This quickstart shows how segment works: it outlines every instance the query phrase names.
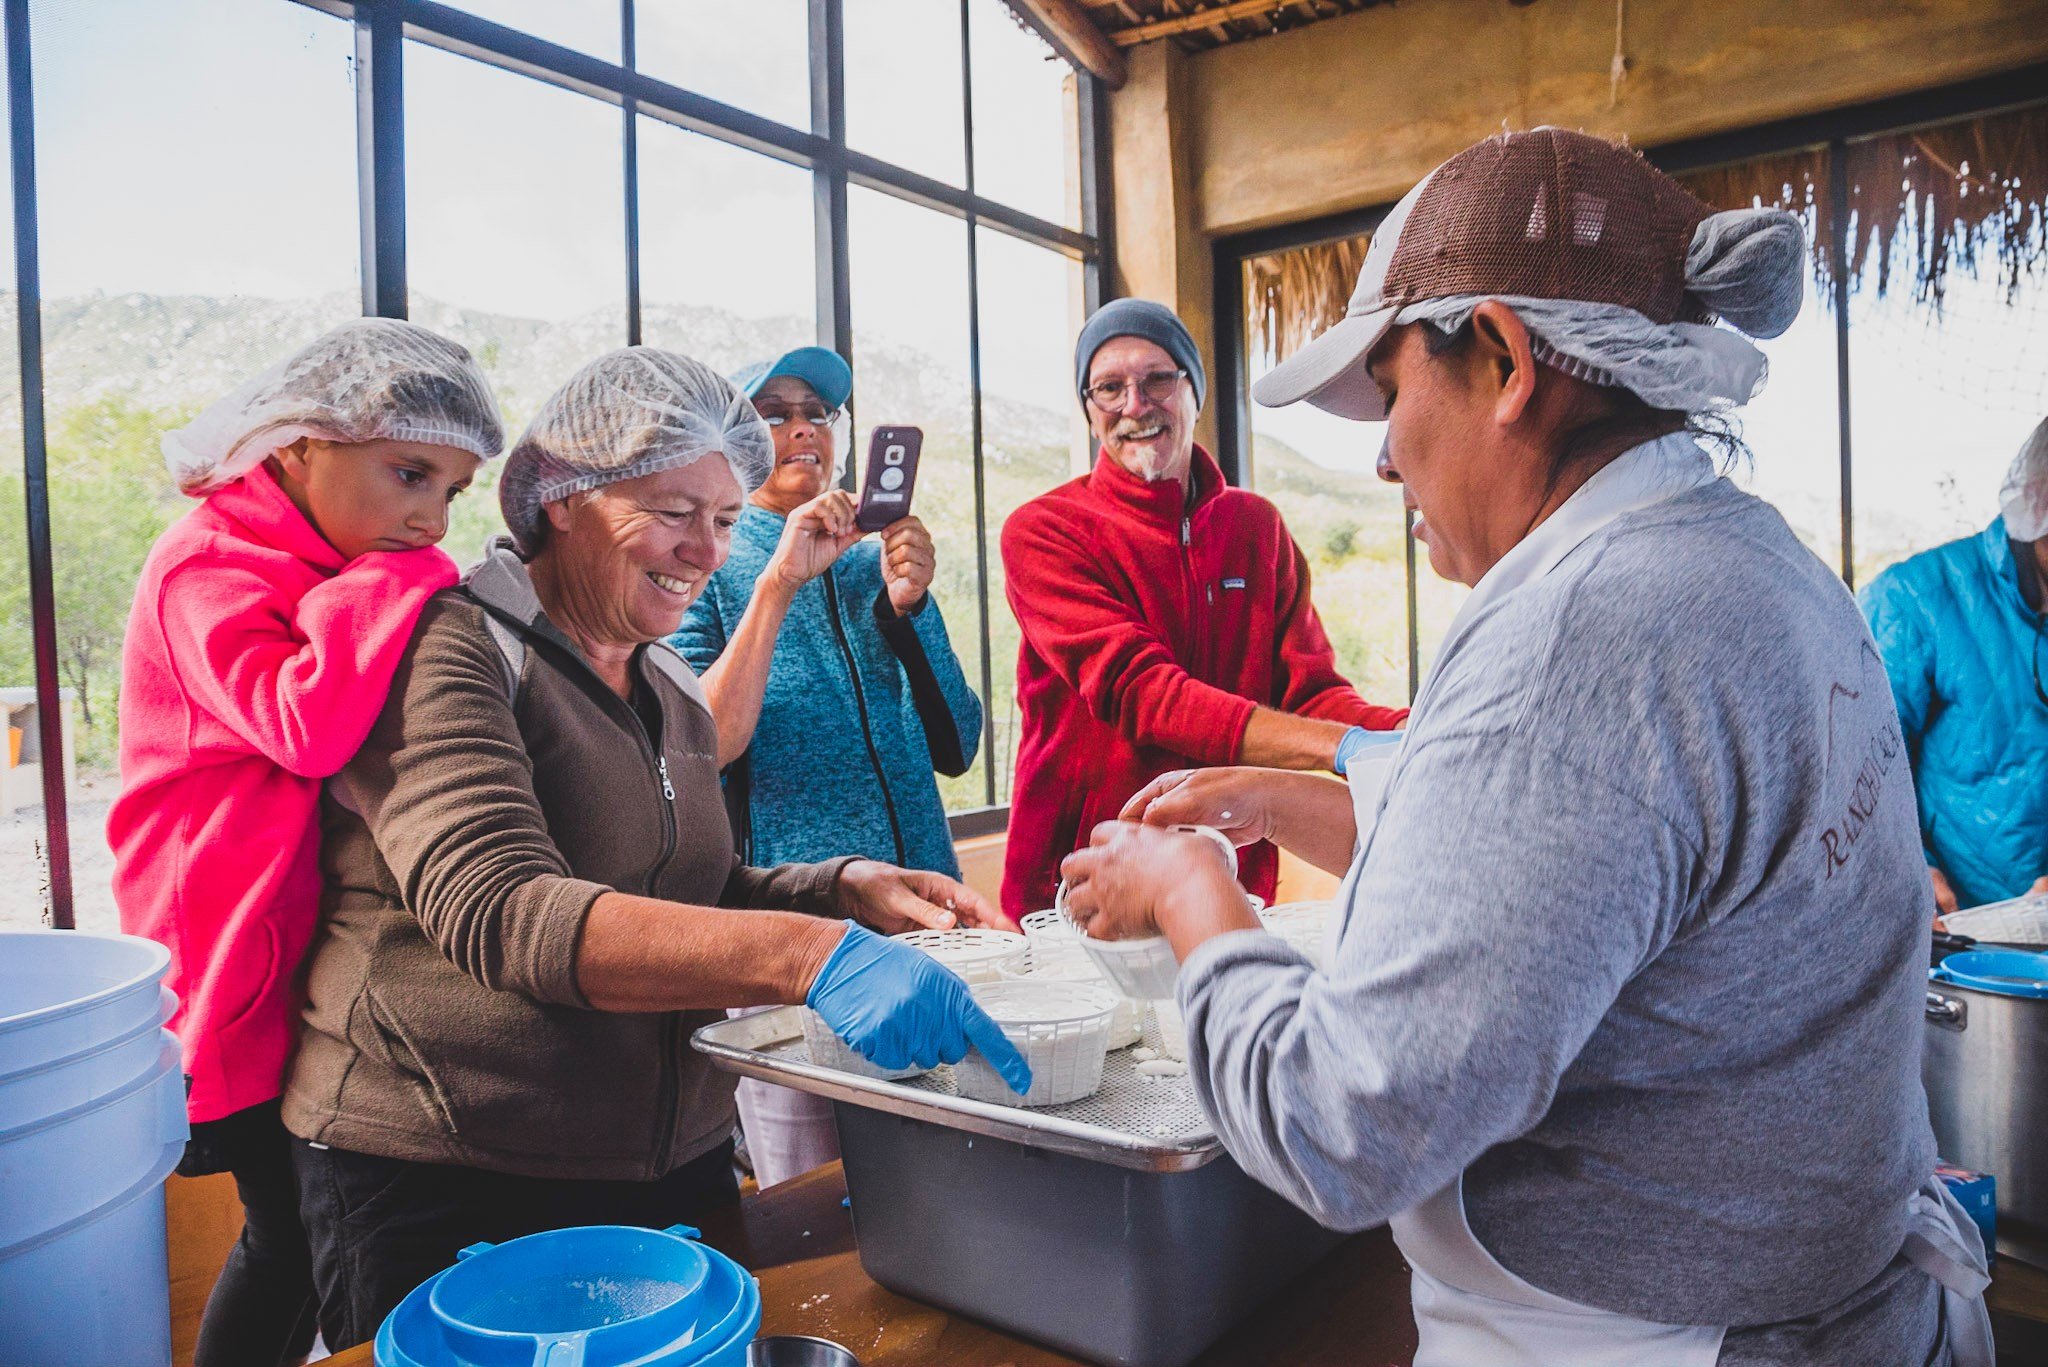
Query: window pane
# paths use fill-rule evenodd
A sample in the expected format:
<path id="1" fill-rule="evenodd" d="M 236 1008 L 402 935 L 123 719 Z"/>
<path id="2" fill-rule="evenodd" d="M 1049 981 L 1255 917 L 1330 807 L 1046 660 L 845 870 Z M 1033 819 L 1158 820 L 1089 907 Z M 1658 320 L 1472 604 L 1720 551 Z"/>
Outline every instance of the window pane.
<path id="1" fill-rule="evenodd" d="M 1841 497 L 1836 375 L 1836 342 L 1833 316 L 1816 295 L 1809 272 L 1804 303 L 1794 324 L 1781 338 L 1758 341 L 1771 366 L 1762 394 L 1735 413 L 1751 457 L 1738 459 L 1730 472 L 1736 484 L 1774 504 L 1801 540 L 1837 573 L 1841 565 Z"/>
<path id="2" fill-rule="evenodd" d="M 994 724 L 993 762 L 997 804 L 1009 802 L 1018 730 L 1015 692 L 1019 629 L 1006 601 L 1000 543 L 1002 521 L 1020 505 L 1087 468 L 1088 432 L 1073 392 L 1073 343 L 1081 321 L 1083 279 L 1078 261 L 983 227 L 977 238 L 983 402 L 983 458 L 987 521 L 986 545 L 991 636 L 991 697 L 984 700 Z"/>
<path id="3" fill-rule="evenodd" d="M 846 0 L 844 8 L 845 78 L 849 145 L 858 150 L 956 186 L 965 183 L 961 37 L 958 0 Z"/>
<path id="4" fill-rule="evenodd" d="M 806 171 L 643 117 L 639 137 L 640 238 L 643 341 L 699 357 L 723 372 L 815 340 L 815 262 L 811 174 Z"/>
<path id="5" fill-rule="evenodd" d="M 1073 81 L 1070 70 L 1036 34 L 1023 27 L 1003 0 L 976 0 L 969 16 L 974 113 L 975 175 L 977 193 L 1069 227 L 1079 227 L 1078 185 L 1072 184 L 1077 167 Z"/>
<path id="6" fill-rule="evenodd" d="M 263 366 L 359 311 L 351 28 L 318 12 L 273 0 L 105 0 L 99 4 L 39 3 L 33 7 L 45 363 L 58 628 L 63 643 L 62 684 L 73 692 L 78 788 L 69 821 L 79 925 L 106 930 L 115 925 L 103 824 L 115 788 L 117 668 L 130 603 L 145 554 L 158 532 L 192 505 L 172 488 L 160 462 L 159 435 Z M 290 92 L 251 115 L 249 72 L 261 69 L 267 89 Z M 10 664 L 6 684 L 31 682 Z"/>
<path id="7" fill-rule="evenodd" d="M 800 0 L 644 0 L 636 6 L 636 68 L 661 80 L 802 130 L 811 127 L 807 4 Z"/>
<path id="8" fill-rule="evenodd" d="M 974 487 L 970 421 L 966 230 L 960 221 L 855 186 L 848 194 L 855 386 L 855 440 L 848 445 L 857 462 L 865 459 L 867 433 L 876 425 L 917 425 L 925 434 L 913 507 L 933 535 L 937 559 L 934 597 L 944 612 L 949 636 L 971 686 L 980 693 L 981 666 L 978 603 L 982 587 L 976 560 Z M 987 753 L 965 775 L 938 779 L 948 811 L 985 806 Z"/>
<path id="9" fill-rule="evenodd" d="M 1384 423 L 1362 424 L 1335 417 L 1306 404 L 1271 409 L 1250 404 L 1252 435 L 1252 487 L 1278 507 L 1310 567 L 1313 602 L 1333 643 L 1341 671 L 1371 701 L 1397 706 L 1407 699 L 1408 639 L 1403 507 L 1399 487 L 1378 479 L 1373 467 L 1386 432 Z M 1273 364 L 1267 356 L 1257 368 L 1262 372 Z"/>
<path id="10" fill-rule="evenodd" d="M 1888 295 L 1878 299 L 1871 276 L 1851 306 L 1851 380 L 1855 542 L 1858 585 L 1901 558 L 1983 529 L 1999 514 L 1999 485 L 2024 440 L 2048 410 L 2048 280 L 2028 275 L 2010 297 L 1998 279 L 1994 253 L 1986 249 L 1974 274 L 1959 264 L 1951 267 L 1942 308 L 1914 301 L 1911 282 L 1895 272 Z"/>
<path id="11" fill-rule="evenodd" d="M 448 0 L 453 6 L 507 27 L 614 62 L 620 61 L 620 7 L 616 0 Z"/>
<path id="12" fill-rule="evenodd" d="M 490 377 L 514 437 L 541 402 L 580 364 L 626 341 L 620 114 L 614 106 L 411 42 L 406 49 L 407 194 L 410 317 L 468 345 Z M 489 462 L 457 506 L 446 548 L 465 564 L 502 530 L 494 490 L 500 462 Z"/>
<path id="13" fill-rule="evenodd" d="M 40 748 L 22 703 L 33 694 L 34 676 L 26 553 L 25 494 L 21 422 L 11 176 L 0 174 L 0 276 L 6 283 L 0 291 L 0 394 L 0 689 L 9 749 L 0 753 L 0 782 L 5 784 L 4 801 L 0 801 L 0 930 L 30 929 L 42 924 L 45 878 L 38 855 L 45 839 L 46 819 L 34 773 L 21 767 L 32 747 Z M 6 102 L 0 101 L 0 135 L 12 128 Z"/>

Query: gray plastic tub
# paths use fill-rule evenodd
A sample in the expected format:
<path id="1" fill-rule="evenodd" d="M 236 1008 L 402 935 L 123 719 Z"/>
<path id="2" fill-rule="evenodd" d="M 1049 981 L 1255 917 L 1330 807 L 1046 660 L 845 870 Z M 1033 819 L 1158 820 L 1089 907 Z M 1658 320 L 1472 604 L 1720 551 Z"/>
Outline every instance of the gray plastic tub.
<path id="1" fill-rule="evenodd" d="M 989 1105 L 956 1095 L 947 1067 L 905 1082 L 877 1081 L 810 1064 L 793 1008 L 706 1025 L 694 1043 L 722 1067 L 833 1098 L 862 1266 L 880 1285 L 1090 1361 L 1117 1367 L 1183 1367 L 1220 1335 L 1334 1248 L 1343 1239 L 1249 1178 L 1227 1155 L 1198 1111 L 1186 1078 L 1143 1078 L 1124 1050 L 1111 1053 L 1102 1090 L 1081 1102 L 1038 1110 Z"/>

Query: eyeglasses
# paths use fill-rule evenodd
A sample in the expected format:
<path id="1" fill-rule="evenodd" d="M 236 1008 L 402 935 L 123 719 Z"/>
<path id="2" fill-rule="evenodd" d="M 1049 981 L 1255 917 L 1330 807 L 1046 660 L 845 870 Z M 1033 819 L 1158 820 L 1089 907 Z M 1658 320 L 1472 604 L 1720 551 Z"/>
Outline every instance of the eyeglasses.
<path id="1" fill-rule="evenodd" d="M 1087 399 L 1105 412 L 1117 412 L 1128 406 L 1130 392 L 1134 389 L 1152 404 L 1162 405 L 1174 398 L 1180 381 L 1189 374 L 1184 368 L 1151 372 L 1137 379 L 1106 379 L 1087 386 L 1083 390 Z"/>
<path id="2" fill-rule="evenodd" d="M 758 414 L 771 428 L 783 426 L 795 416 L 815 427 L 826 427 L 836 422 L 842 414 L 839 408 L 829 408 L 820 403 L 811 403 L 792 408 L 786 405 L 772 404 L 757 407 Z"/>

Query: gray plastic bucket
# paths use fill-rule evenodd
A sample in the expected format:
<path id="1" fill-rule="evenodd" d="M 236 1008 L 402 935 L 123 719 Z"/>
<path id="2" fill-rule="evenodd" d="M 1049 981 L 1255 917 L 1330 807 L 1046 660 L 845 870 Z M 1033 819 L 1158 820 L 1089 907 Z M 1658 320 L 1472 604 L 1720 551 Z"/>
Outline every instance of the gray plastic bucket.
<path id="1" fill-rule="evenodd" d="M 188 1134 L 178 1044 L 161 1025 L 175 1000 L 159 984 L 169 956 L 159 945 L 131 937 L 34 930 L 0 934 L 0 1363 L 33 1363 L 45 1367 L 170 1363 L 168 1292 L 162 1183 L 177 1162 Z"/>

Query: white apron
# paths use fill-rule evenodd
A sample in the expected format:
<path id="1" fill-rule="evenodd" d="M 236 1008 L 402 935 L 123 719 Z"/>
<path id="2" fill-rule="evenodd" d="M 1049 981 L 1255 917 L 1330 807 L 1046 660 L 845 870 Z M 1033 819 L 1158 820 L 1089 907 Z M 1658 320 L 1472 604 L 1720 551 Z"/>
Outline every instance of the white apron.
<path id="1" fill-rule="evenodd" d="M 1501 1265 L 1473 1235 L 1465 1216 L 1461 1177 L 1390 1223 L 1396 1243 L 1411 1266 L 1413 1307 L 1420 1338 L 1414 1367 L 1714 1367 L 1727 1327 L 1660 1324 L 1580 1304 L 1538 1289 Z M 1666 501 L 1717 478 L 1710 459 L 1688 435 L 1674 434 L 1630 451 L 1600 471 L 1484 576 L 1455 618 L 1409 717 L 1423 712 L 1436 681 L 1475 621 L 1491 604 L 1548 573 L 1589 537 L 1623 514 Z M 1993 1367 L 1989 1317 L 1981 1296 L 1989 1280 L 1980 1237 L 1964 1211 L 1933 1178 L 1912 1200 L 1910 1235 L 1901 1251 L 1943 1286 L 1955 1367 Z M 1399 744 L 1360 756 L 1348 776 L 1358 828 L 1358 853 L 1340 891 L 1333 939 L 1350 913 L 1367 848 L 1402 756 Z"/>

